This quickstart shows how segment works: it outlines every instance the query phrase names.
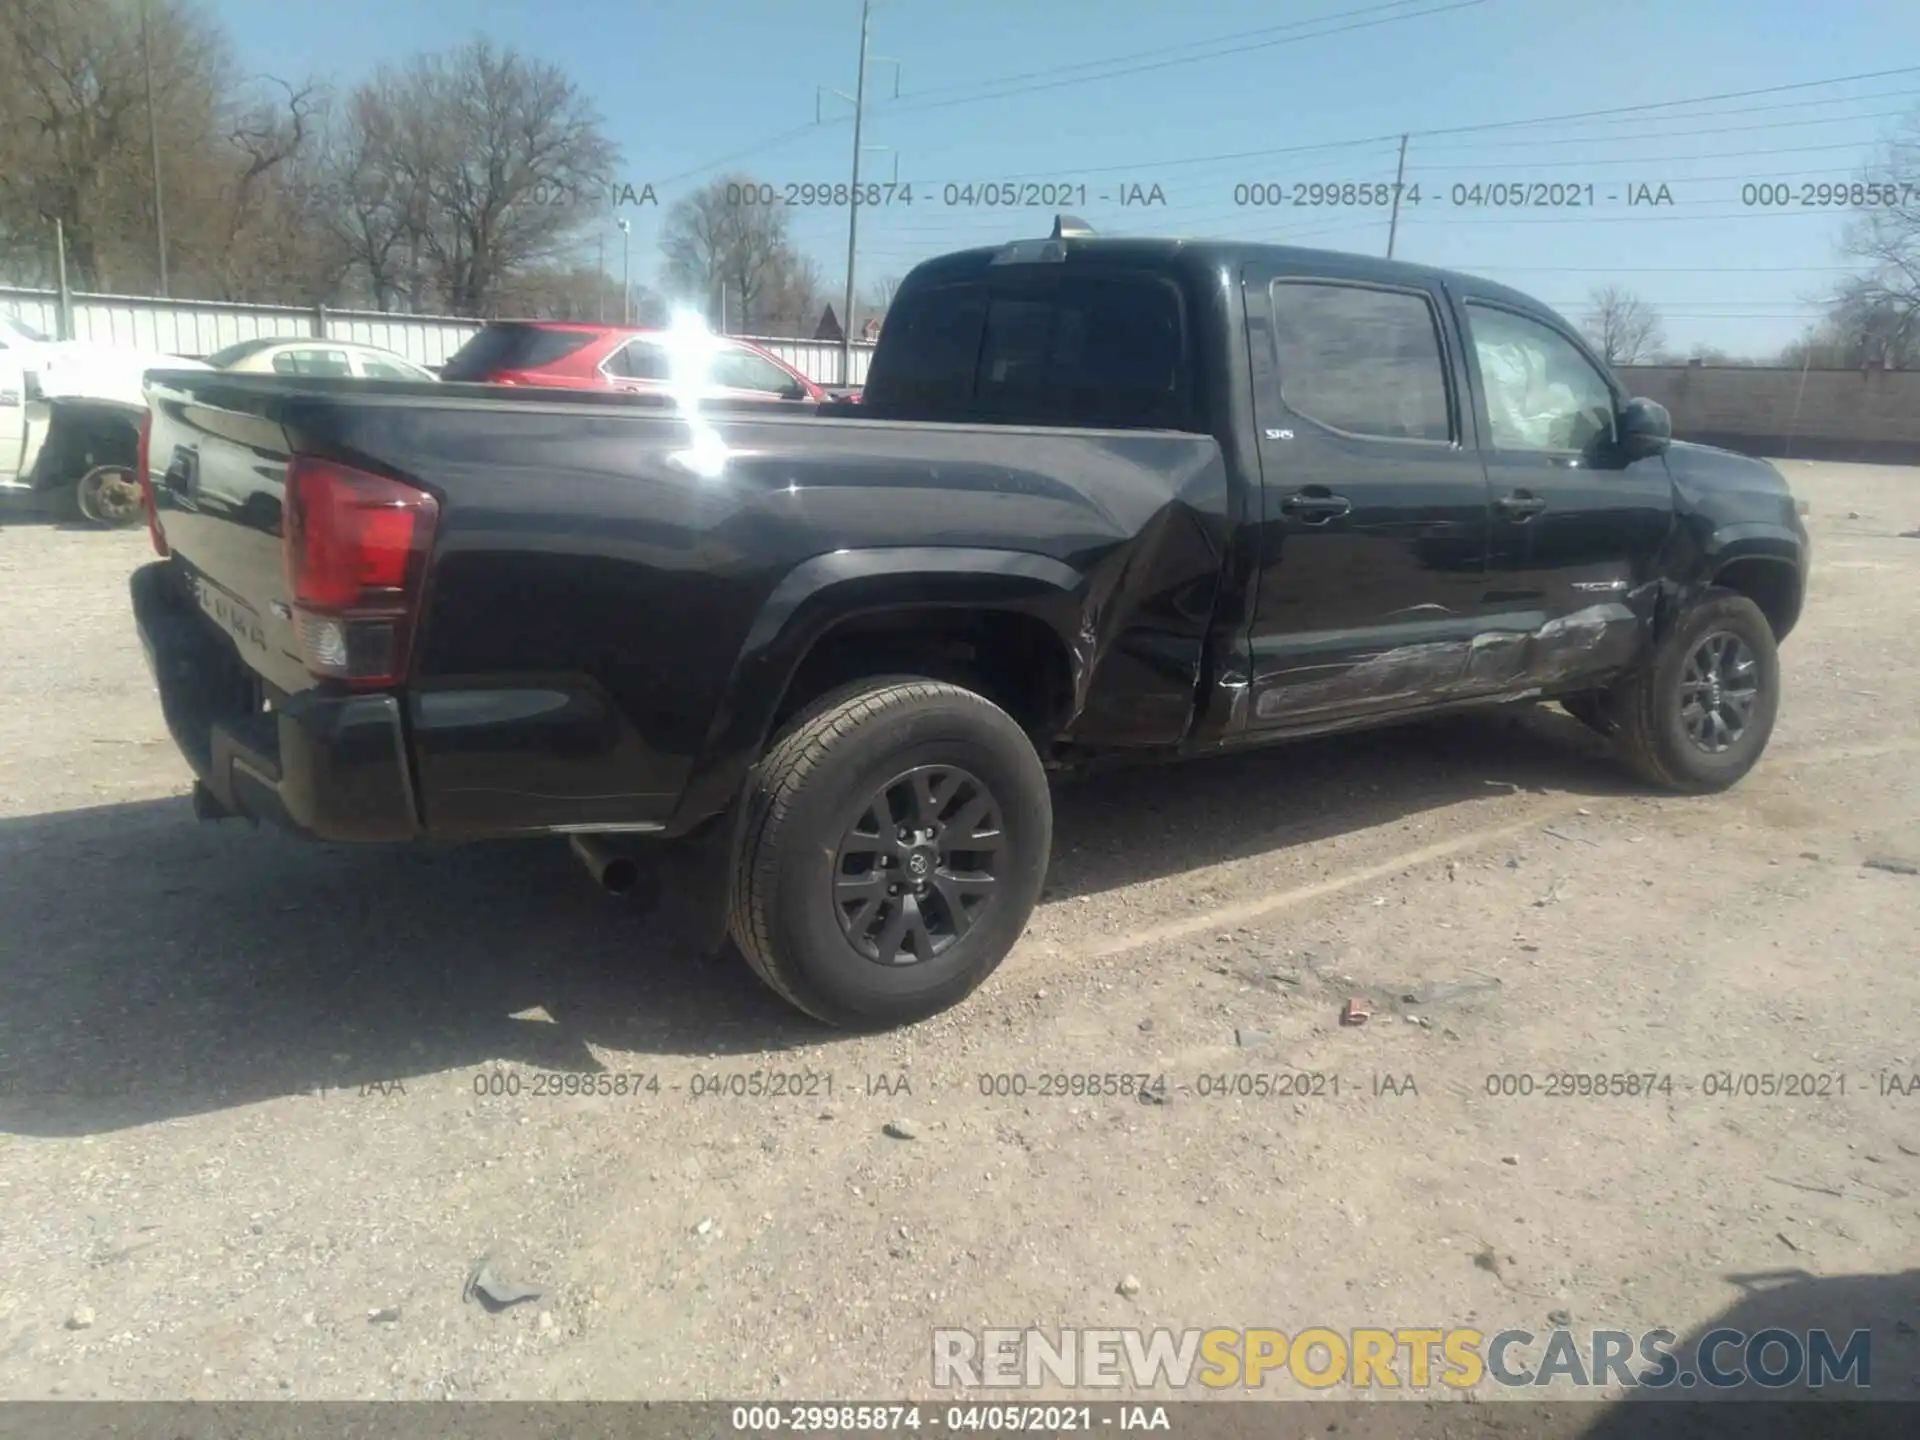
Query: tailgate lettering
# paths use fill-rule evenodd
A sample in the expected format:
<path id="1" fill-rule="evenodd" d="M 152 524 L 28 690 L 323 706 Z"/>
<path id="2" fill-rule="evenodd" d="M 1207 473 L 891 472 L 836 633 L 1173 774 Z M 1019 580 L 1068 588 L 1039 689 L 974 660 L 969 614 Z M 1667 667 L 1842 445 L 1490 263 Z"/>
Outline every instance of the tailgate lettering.
<path id="1" fill-rule="evenodd" d="M 243 603 L 233 599 L 203 579 L 196 577 L 194 584 L 197 597 L 204 612 L 226 631 L 264 651 L 268 648 L 264 629 L 256 612 Z"/>

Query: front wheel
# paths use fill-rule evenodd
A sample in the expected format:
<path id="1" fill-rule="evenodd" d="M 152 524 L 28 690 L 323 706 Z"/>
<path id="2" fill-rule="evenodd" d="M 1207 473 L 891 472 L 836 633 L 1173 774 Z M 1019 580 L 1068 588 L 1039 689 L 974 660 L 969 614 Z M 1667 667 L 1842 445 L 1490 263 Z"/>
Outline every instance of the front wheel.
<path id="1" fill-rule="evenodd" d="M 918 678 L 896 677 L 863 682 L 829 697 L 786 731 L 755 769 L 746 802 L 745 832 L 733 875 L 730 930 L 756 974 L 791 1004 L 831 1025 L 868 1029 L 909 1023 L 945 1010 L 966 997 L 996 969 L 1021 934 L 1041 891 L 1051 844 L 1051 795 L 1038 755 L 1018 725 L 992 702 L 960 686 Z"/>
<path id="2" fill-rule="evenodd" d="M 79 479 L 74 488 L 74 504 L 81 516 L 98 525 L 113 528 L 122 528 L 139 523 L 143 517 L 142 502 L 138 484 L 130 467 L 102 464 L 90 470 Z"/>
<path id="3" fill-rule="evenodd" d="M 1731 591 L 1715 589 L 1682 616 L 1643 667 L 1619 683 L 1608 695 L 1608 718 L 1622 757 L 1633 770 L 1656 785 L 1683 793 L 1726 790 L 1754 767 L 1768 743 L 1779 710 L 1780 682 L 1776 642 L 1766 618 L 1752 600 Z"/>

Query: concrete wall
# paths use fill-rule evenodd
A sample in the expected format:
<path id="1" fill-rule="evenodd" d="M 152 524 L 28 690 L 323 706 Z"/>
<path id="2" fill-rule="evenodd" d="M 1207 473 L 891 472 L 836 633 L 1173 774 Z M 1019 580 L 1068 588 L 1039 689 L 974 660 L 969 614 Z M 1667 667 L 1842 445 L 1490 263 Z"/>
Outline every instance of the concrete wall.
<path id="1" fill-rule="evenodd" d="M 1631 393 L 1658 401 L 1671 412 L 1675 437 L 1764 456 L 1900 464 L 1920 464 L 1920 371 L 1833 371 L 1684 365 L 1620 367 L 1619 376 Z"/>

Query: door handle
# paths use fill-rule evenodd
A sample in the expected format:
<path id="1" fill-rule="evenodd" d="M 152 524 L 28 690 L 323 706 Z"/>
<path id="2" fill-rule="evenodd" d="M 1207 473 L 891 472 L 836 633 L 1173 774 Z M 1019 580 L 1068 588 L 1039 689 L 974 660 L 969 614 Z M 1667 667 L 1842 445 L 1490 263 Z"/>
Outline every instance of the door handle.
<path id="1" fill-rule="evenodd" d="M 1296 492 L 1281 502 L 1281 512 L 1297 517 L 1305 524 L 1323 523 L 1351 511 L 1351 503 L 1346 497 L 1325 493 Z"/>
<path id="2" fill-rule="evenodd" d="M 1496 506 L 1508 517 L 1523 521 L 1543 511 L 1546 507 L 1546 500 L 1525 490 L 1518 490 L 1496 501 Z"/>

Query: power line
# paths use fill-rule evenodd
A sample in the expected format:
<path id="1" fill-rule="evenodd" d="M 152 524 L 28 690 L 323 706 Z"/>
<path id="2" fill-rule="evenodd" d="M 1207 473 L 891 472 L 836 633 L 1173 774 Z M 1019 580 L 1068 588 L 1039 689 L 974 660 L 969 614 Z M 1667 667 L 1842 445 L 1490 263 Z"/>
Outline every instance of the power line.
<path id="1" fill-rule="evenodd" d="M 1168 58 L 1169 50 L 1164 46 L 1156 49 L 1016 73 L 916 92 L 911 98 L 920 99 L 1065 74 L 1069 71 L 1091 69 L 1139 60 Z M 1398 9 L 1422 0 L 1390 0 L 1382 3 L 1286 23 L 1224 34 L 1171 47 L 1175 52 L 1250 40 L 1254 37 L 1298 30 L 1314 25 L 1372 14 L 1380 11 Z M 1231 53 L 1243 53 L 1252 46 L 1242 45 Z"/>
<path id="2" fill-rule="evenodd" d="M 1461 0 L 1429 10 L 1385 17 L 1306 35 L 1293 35 L 1205 55 L 1168 60 L 1163 58 L 1149 65 L 1039 85 L 997 90 L 993 94 L 938 101 L 922 106 L 909 99 L 886 107 L 889 111 L 944 108 L 953 104 L 973 103 L 1066 84 L 1082 83 L 1180 64 L 1189 63 L 1381 25 L 1476 6 L 1486 0 Z M 709 172 L 734 161 L 769 151 L 820 129 L 822 124 L 846 124 L 843 119 L 794 128 L 768 137 L 725 155 L 653 183 L 662 188 Z M 1289 23 L 1225 35 L 1179 47 L 1184 49 L 1235 41 L 1247 37 L 1272 34 L 1276 30 L 1297 30 L 1306 26 L 1398 8 L 1419 0 L 1395 0 L 1385 3 Z M 986 88 L 1066 70 L 1080 69 L 1165 54 L 1161 52 L 1139 52 L 1061 67 L 981 80 L 964 86 L 944 87 L 921 94 L 937 96 L 955 89 Z"/>
<path id="3" fill-rule="evenodd" d="M 1900 75 L 1920 73 L 1920 65 L 1850 75 L 1815 81 L 1795 82 L 1675 100 L 1569 113 L 1557 116 L 1432 129 L 1412 132 L 1418 137 L 1444 136 L 1625 114 L 1788 92 Z"/>
<path id="4" fill-rule="evenodd" d="M 993 101 L 1023 94 L 1069 87 L 1202 62 L 1290 44 L 1477 7 L 1486 0 L 1457 0 L 1423 10 L 1365 20 L 1303 35 L 1292 35 L 1198 56 L 1163 59 L 1093 75 L 1072 77 L 1002 88 L 990 94 L 932 101 L 923 105 L 907 99 L 885 107 L 890 112 L 918 112 Z M 1357 15 L 1365 11 L 1345 12 Z"/>
<path id="5" fill-rule="evenodd" d="M 737 150 L 726 155 L 661 180 L 650 182 L 660 189 L 701 175 L 744 158 L 778 147 L 804 135 L 821 133 L 824 127 L 846 123 L 845 118 L 815 122 L 794 128 Z"/>
<path id="6" fill-rule="evenodd" d="M 1766 132 L 1824 125 L 1847 124 L 1890 118 L 1902 118 L 1910 114 L 1910 110 L 1889 110 L 1855 115 L 1772 121 L 1759 124 L 1701 129 L 1694 128 L 1615 135 L 1548 137 L 1535 140 L 1424 147 L 1427 154 L 1436 151 L 1529 148 L 1566 145 L 1590 145 L 1603 143 L 1630 144 L 1659 139 L 1686 138 L 1707 135 Z"/>
<path id="7" fill-rule="evenodd" d="M 1318 153 L 1332 150 L 1397 145 L 1398 132 L 1340 140 L 1111 165 L 1073 168 L 1075 178 L 1103 174 L 1145 174 L 1155 170 L 1209 163 L 1251 160 L 1277 156 Z M 1804 122 L 1784 121 L 1753 127 L 1731 127 L 1722 131 L 1681 130 L 1616 136 L 1547 137 L 1537 140 L 1491 143 L 1485 148 L 1530 148 L 1535 146 L 1686 137 L 1707 133 L 1726 133 L 1787 128 L 1809 123 L 1834 123 L 1828 119 Z M 1061 166 L 1046 170 L 1008 173 L 998 178 L 1016 180 L 1049 178 L 1061 174 Z M 1555 123 L 1555 116 L 1526 121 L 1495 122 L 1485 127 L 1465 127 L 1492 129 Z M 1457 130 L 1408 131 L 1415 140 L 1461 132 Z M 1699 102 L 1680 100 L 1659 103 L 1670 106 Z M 1808 83 L 1831 84 L 1858 77 L 1845 77 L 1832 81 Z M 1663 119 L 1680 120 L 1683 116 L 1662 116 Z M 1883 118 L 1879 115 L 1841 119 Z M 1904 111 L 1885 114 L 1905 115 Z"/>

